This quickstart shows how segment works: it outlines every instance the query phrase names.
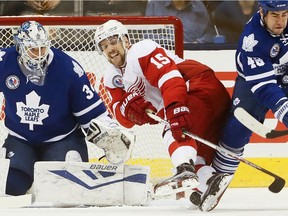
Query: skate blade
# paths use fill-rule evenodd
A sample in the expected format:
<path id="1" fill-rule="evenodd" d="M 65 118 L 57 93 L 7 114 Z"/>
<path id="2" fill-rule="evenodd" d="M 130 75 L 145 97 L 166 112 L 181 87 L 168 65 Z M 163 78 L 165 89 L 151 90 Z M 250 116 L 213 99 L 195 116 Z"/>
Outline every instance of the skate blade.
<path id="1" fill-rule="evenodd" d="M 201 205 L 200 206 L 200 210 L 203 211 L 210 211 L 214 209 L 218 204 L 222 196 L 229 185 L 230 181 L 231 181 L 232 177 L 231 175 L 227 176 L 224 176 L 221 181 L 219 185 L 220 189 L 216 194 L 217 195 L 208 195 L 205 200 L 203 200 Z"/>
<path id="2" fill-rule="evenodd" d="M 179 182 L 171 182 L 166 184 L 162 186 L 156 187 L 154 189 L 154 196 L 158 197 L 163 196 L 161 197 L 168 196 L 189 190 L 193 189 L 198 187 L 200 183 L 199 184 L 198 178 L 194 178 L 192 179 L 188 179 L 184 180 L 180 183 L 183 183 L 179 185 Z"/>

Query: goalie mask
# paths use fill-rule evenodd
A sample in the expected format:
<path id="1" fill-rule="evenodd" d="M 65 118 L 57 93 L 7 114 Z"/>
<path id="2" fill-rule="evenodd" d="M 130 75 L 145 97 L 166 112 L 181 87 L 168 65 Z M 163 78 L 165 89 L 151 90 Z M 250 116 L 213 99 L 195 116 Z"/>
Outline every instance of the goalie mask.
<path id="1" fill-rule="evenodd" d="M 23 73 L 24 73 L 28 80 L 37 85 L 43 86 L 48 67 L 48 56 L 50 49 L 50 43 L 49 36 L 47 32 L 43 26 L 39 23 L 34 21 L 27 21 L 20 26 L 14 38 L 16 46 L 20 56 L 19 55 L 18 62 L 20 67 Z"/>
<path id="2" fill-rule="evenodd" d="M 97 27 L 94 38 L 97 49 L 99 53 L 104 55 L 106 59 L 110 60 L 109 59 L 105 54 L 103 51 L 106 48 L 107 44 L 106 42 L 104 46 L 100 44 L 105 40 L 109 43 L 108 44 L 114 45 L 118 43 L 118 42 L 122 42 L 123 43 L 123 47 L 125 52 L 123 65 L 125 65 L 126 61 L 126 52 L 127 48 L 130 44 L 130 40 L 127 28 L 120 22 L 116 20 L 110 20 L 105 23 Z M 125 41 L 124 36 L 128 38 L 126 39 Z M 128 44 L 126 44 L 127 39 L 128 39 Z"/>

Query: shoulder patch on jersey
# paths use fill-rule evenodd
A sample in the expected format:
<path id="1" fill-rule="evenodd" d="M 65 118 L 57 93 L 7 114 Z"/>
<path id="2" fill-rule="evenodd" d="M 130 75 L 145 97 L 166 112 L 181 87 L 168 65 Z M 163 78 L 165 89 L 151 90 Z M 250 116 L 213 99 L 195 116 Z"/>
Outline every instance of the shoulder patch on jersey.
<path id="1" fill-rule="evenodd" d="M 112 79 L 112 81 L 113 85 L 114 85 L 119 88 L 124 88 L 123 80 L 121 76 L 119 75 L 115 75 Z"/>
<path id="2" fill-rule="evenodd" d="M 243 40 L 242 49 L 247 52 L 253 52 L 254 47 L 259 43 L 257 42 L 259 41 L 255 40 L 255 38 L 254 34 L 250 34 L 249 36 L 244 36 Z"/>
<path id="3" fill-rule="evenodd" d="M 74 61 L 72 61 L 72 63 L 74 66 L 73 71 L 74 69 L 75 73 L 77 73 L 79 77 L 83 76 L 84 74 L 84 72 L 80 65 L 76 62 Z"/>
<path id="4" fill-rule="evenodd" d="M 12 90 L 16 89 L 20 85 L 20 81 L 18 77 L 16 75 L 12 75 L 8 77 L 7 78 L 5 82 L 7 87 Z"/>
<path id="5" fill-rule="evenodd" d="M 274 58 L 275 57 L 279 54 L 280 50 L 280 46 L 277 42 L 276 44 L 274 44 L 270 50 L 270 56 Z"/>

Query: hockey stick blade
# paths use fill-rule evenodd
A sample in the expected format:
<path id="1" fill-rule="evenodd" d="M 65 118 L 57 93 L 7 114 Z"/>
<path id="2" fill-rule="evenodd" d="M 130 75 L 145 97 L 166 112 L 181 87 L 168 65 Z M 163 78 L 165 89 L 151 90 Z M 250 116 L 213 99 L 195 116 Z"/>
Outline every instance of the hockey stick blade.
<path id="1" fill-rule="evenodd" d="M 257 165 L 230 151 L 217 145 L 212 143 L 209 141 L 189 132 L 184 132 L 182 133 L 194 139 L 199 141 L 208 146 L 219 151 L 220 152 L 240 161 L 268 175 L 273 176 L 274 180 L 270 186 L 268 188 L 271 192 L 276 193 L 280 192 L 283 188 L 285 185 L 285 180 L 279 176 L 269 171 L 264 168 Z M 159 122 L 167 125 L 169 123 L 158 116 L 154 113 L 149 110 L 145 110 L 150 117 Z"/>
<path id="2" fill-rule="evenodd" d="M 283 189 L 285 185 L 285 181 L 284 179 L 280 177 L 275 177 L 274 175 L 275 179 L 271 185 L 269 186 L 269 190 L 274 193 L 278 193 Z"/>
<path id="3" fill-rule="evenodd" d="M 288 130 L 280 130 L 282 131 L 274 130 L 270 130 L 272 131 L 266 134 L 266 138 L 272 139 L 273 138 L 277 138 L 279 137 L 288 135 Z"/>
<path id="4" fill-rule="evenodd" d="M 244 109 L 241 107 L 237 107 L 234 112 L 234 115 L 242 124 L 253 132 L 264 138 L 273 139 L 273 138 L 277 138 L 283 136 L 288 135 L 288 130 L 280 130 L 282 131 L 271 129 L 267 127 L 258 121 Z"/>
<path id="5" fill-rule="evenodd" d="M 249 165 L 254 168 L 273 177 L 274 177 L 274 181 L 270 184 L 268 188 L 271 192 L 275 193 L 279 193 L 284 187 L 286 182 L 285 179 L 284 179 L 277 175 L 255 164 L 243 158 L 236 155 L 238 157 L 234 157 L 240 161 L 248 165 Z M 233 156 L 230 154 L 228 154 L 228 156 L 233 157 Z"/>

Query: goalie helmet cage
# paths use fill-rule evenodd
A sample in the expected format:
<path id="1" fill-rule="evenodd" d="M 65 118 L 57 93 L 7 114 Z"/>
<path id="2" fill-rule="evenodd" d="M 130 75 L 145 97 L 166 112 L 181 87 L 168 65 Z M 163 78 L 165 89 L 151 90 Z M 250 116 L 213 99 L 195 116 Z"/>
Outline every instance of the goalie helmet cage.
<path id="1" fill-rule="evenodd" d="M 97 26 L 111 19 L 116 19 L 127 26 L 130 39 L 132 44 L 144 39 L 152 39 L 167 49 L 172 51 L 180 57 L 183 57 L 183 27 L 181 21 L 175 17 L 167 17 L 118 16 L 76 17 L 44 17 L 0 17 L 0 26 L 1 48 L 8 47 L 14 45 L 13 36 L 20 25 L 24 22 L 29 20 L 33 20 L 37 21 L 46 27 L 49 32 L 52 46 L 62 50 L 74 58 L 81 64 L 88 75 L 91 82 L 95 87 L 100 96 L 106 105 L 110 102 L 102 83 L 101 80 L 107 60 L 97 52 L 93 38 Z M 164 126 L 158 125 L 135 127 L 132 128 L 136 135 L 136 141 L 135 146 L 132 152 L 132 158 L 125 163 L 129 164 L 146 165 L 151 167 L 151 182 L 154 184 L 163 179 L 172 175 L 172 166 L 166 147 L 162 142 L 161 134 Z M 2 145 L 7 134 L 4 124 L 5 115 L 4 113 L 5 101 L 2 96 L 0 99 L 2 109 L 0 115 L 0 141 Z M 98 162 L 98 160 L 103 154 L 102 150 L 97 149 L 94 145 L 88 143 L 89 157 L 91 162 Z M 100 162 L 108 163 L 105 159 Z"/>

